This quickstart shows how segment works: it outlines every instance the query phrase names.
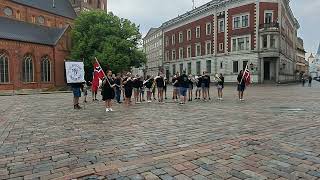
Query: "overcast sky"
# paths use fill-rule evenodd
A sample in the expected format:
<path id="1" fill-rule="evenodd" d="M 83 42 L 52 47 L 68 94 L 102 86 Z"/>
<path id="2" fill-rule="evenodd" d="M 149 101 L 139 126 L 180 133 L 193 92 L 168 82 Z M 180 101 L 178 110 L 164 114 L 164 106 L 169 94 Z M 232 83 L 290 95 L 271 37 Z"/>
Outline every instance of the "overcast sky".
<path id="1" fill-rule="evenodd" d="M 192 9 L 192 0 L 108 0 L 108 10 L 111 11 L 118 16 L 129 19 L 133 22 L 140 25 L 140 30 L 143 35 L 147 34 L 148 29 L 152 27 L 158 27 L 164 22 L 171 19 Z M 293 12 L 295 16 L 299 21 L 301 27 L 299 31 L 299 35 L 304 39 L 305 43 L 305 49 L 309 52 L 316 52 L 320 41 L 320 0 L 292 0 L 291 5 Z M 201 5 L 210 1 L 211 0 L 195 0 L 196 7 Z"/>

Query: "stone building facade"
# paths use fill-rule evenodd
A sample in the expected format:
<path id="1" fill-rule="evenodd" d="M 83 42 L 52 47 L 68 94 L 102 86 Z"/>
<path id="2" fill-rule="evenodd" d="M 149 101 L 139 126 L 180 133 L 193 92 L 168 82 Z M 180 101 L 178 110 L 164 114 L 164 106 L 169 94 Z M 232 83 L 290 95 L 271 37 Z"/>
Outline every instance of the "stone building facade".
<path id="1" fill-rule="evenodd" d="M 163 46 L 163 42 L 162 29 L 160 28 L 151 28 L 147 34 L 143 39 L 143 47 L 144 51 L 147 55 L 147 62 L 145 67 L 146 71 L 145 73 L 149 75 L 152 75 L 157 76 L 160 70 L 161 72 L 163 65 L 163 49 L 162 51 Z"/>
<path id="2" fill-rule="evenodd" d="M 71 3 L 76 13 L 78 14 L 83 11 L 88 11 L 96 9 L 98 9 L 102 10 L 107 11 L 107 0 L 69 0 Z"/>
<path id="3" fill-rule="evenodd" d="M 164 68 L 171 76 L 177 72 L 185 70 L 190 74 L 198 75 L 206 71 L 212 75 L 216 73 L 224 73 L 226 82 L 235 82 L 238 73 L 248 65 L 252 73 L 253 81 L 261 83 L 268 82 L 277 82 L 292 81 L 296 79 L 295 68 L 296 70 L 296 51 L 297 31 L 299 24 L 295 18 L 290 8 L 288 0 L 263 0 L 259 1 L 253 0 L 214 0 L 206 4 L 166 22 L 162 24 L 164 47 L 163 46 L 164 62 Z"/>
<path id="4" fill-rule="evenodd" d="M 304 74 L 309 74 L 309 63 L 306 59 L 305 54 L 306 56 L 306 52 L 304 48 L 304 43 L 302 38 L 301 40 L 300 36 L 297 41 L 297 45 L 295 46 L 297 47 L 296 54 L 296 73 L 300 75 L 300 76 Z"/>
<path id="5" fill-rule="evenodd" d="M 76 17 L 76 14 L 69 1 L 61 0 L 35 0 L 31 1 L 19 0 L 1 0 L 0 5 L 0 90 L 39 89 L 65 85 L 64 70 L 64 60 L 68 58 L 71 49 L 70 30 L 70 26 Z"/>

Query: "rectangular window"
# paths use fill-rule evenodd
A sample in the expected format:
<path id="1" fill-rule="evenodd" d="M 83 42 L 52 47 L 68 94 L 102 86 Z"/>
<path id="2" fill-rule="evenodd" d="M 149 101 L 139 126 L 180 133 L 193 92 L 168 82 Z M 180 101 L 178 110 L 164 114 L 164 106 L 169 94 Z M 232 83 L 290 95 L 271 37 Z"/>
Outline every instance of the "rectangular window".
<path id="1" fill-rule="evenodd" d="M 245 42 L 244 38 L 239 38 L 238 41 L 238 47 L 239 51 L 241 51 L 245 50 Z"/>
<path id="2" fill-rule="evenodd" d="M 206 26 L 206 35 L 211 35 L 212 28 L 211 23 L 207 23 Z"/>
<path id="3" fill-rule="evenodd" d="M 271 12 L 265 12 L 264 17 L 265 15 L 264 19 L 264 23 L 267 24 L 271 24 L 273 20 L 273 13 Z"/>
<path id="4" fill-rule="evenodd" d="M 192 74 L 192 66 L 191 62 L 187 64 L 187 72 L 188 74 Z"/>
<path id="5" fill-rule="evenodd" d="M 197 28 L 196 26 L 196 38 L 200 38 L 200 33 L 201 29 L 199 25 Z"/>
<path id="6" fill-rule="evenodd" d="M 184 55 L 183 51 L 183 48 L 179 48 L 179 59 L 183 59 L 183 53 Z"/>
<path id="7" fill-rule="evenodd" d="M 172 50 L 172 60 L 176 60 L 176 51 L 174 50 Z"/>
<path id="8" fill-rule="evenodd" d="M 267 35 L 263 35 L 262 41 L 263 41 L 262 45 L 263 43 L 263 48 L 267 48 L 268 42 L 268 40 Z"/>
<path id="9" fill-rule="evenodd" d="M 219 43 L 219 50 L 220 52 L 224 51 L 224 43 Z"/>
<path id="10" fill-rule="evenodd" d="M 240 28 L 240 17 L 235 17 L 233 20 L 233 25 L 234 29 Z"/>
<path id="11" fill-rule="evenodd" d="M 243 70 L 245 70 L 248 63 L 248 61 L 243 61 Z"/>
<path id="12" fill-rule="evenodd" d="M 237 39 L 233 39 L 232 42 L 232 51 L 237 51 Z"/>
<path id="13" fill-rule="evenodd" d="M 183 72 L 183 67 L 184 69 L 182 62 L 180 65 L 180 74 L 184 73 Z"/>
<path id="14" fill-rule="evenodd" d="M 166 53 L 166 60 L 169 61 L 170 61 L 170 52 L 168 50 Z"/>
<path id="15" fill-rule="evenodd" d="M 245 37 L 245 50 L 250 50 L 250 38 L 249 37 Z"/>
<path id="16" fill-rule="evenodd" d="M 196 71 L 197 75 L 201 75 L 201 62 L 199 61 L 197 62 L 196 63 Z"/>
<path id="17" fill-rule="evenodd" d="M 172 42 L 172 45 L 174 45 L 176 40 L 175 38 L 175 34 L 173 34 L 171 38 Z"/>
<path id="18" fill-rule="evenodd" d="M 192 37 L 192 33 L 191 29 L 188 29 L 187 32 L 187 40 L 190 41 Z"/>
<path id="19" fill-rule="evenodd" d="M 276 44 L 275 46 L 276 42 L 276 38 L 275 35 L 270 35 L 270 48 L 276 48 Z"/>
<path id="20" fill-rule="evenodd" d="M 246 15 L 242 16 L 242 28 L 247 27 L 248 27 L 249 23 L 249 18 L 248 20 L 249 16 L 250 15 Z"/>
<path id="21" fill-rule="evenodd" d="M 169 44 L 169 39 L 166 35 L 165 42 L 166 48 Z"/>
<path id="22" fill-rule="evenodd" d="M 190 58 L 191 56 L 191 52 L 192 54 L 191 50 L 192 50 L 191 46 L 188 46 L 187 49 L 187 58 Z"/>
<path id="23" fill-rule="evenodd" d="M 210 75 L 211 73 L 211 60 L 207 60 L 206 63 L 206 70 Z"/>
<path id="24" fill-rule="evenodd" d="M 195 49 L 196 47 L 195 52 L 196 50 L 196 56 L 201 56 L 201 44 L 196 44 Z"/>
<path id="25" fill-rule="evenodd" d="M 172 66 L 172 70 L 173 74 L 176 74 L 177 73 L 176 68 L 176 64 L 173 64 Z"/>
<path id="26" fill-rule="evenodd" d="M 206 44 L 206 55 L 208 55 L 212 53 L 211 48 L 211 41 L 207 41 Z"/>
<path id="27" fill-rule="evenodd" d="M 248 36 L 244 37 L 232 38 L 232 51 L 239 51 L 250 50 L 250 45 L 251 45 L 250 41 L 250 37 Z"/>
<path id="28" fill-rule="evenodd" d="M 180 32 L 179 35 L 179 43 L 182 43 L 183 41 L 183 32 Z"/>
<path id="29" fill-rule="evenodd" d="M 225 26 L 224 19 L 220 19 L 219 22 L 219 32 L 224 32 L 225 30 Z"/>
<path id="30" fill-rule="evenodd" d="M 238 73 L 239 72 L 238 69 L 238 61 L 233 61 L 233 73 Z"/>

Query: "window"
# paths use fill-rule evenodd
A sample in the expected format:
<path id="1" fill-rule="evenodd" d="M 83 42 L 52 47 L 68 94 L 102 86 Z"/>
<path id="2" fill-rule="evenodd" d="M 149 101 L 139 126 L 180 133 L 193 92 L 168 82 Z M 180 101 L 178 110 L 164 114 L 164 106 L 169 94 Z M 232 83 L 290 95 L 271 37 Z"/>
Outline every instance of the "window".
<path id="1" fill-rule="evenodd" d="M 195 48 L 196 56 L 201 56 L 201 44 L 196 44 Z"/>
<path id="2" fill-rule="evenodd" d="M 24 56 L 22 64 L 23 68 L 22 66 L 22 74 L 23 78 L 22 76 L 24 82 L 33 82 L 34 80 L 33 64 L 33 60 L 31 55 L 28 55 Z"/>
<path id="3" fill-rule="evenodd" d="M 188 74 L 192 74 L 192 63 L 191 62 L 187 64 L 187 72 Z"/>
<path id="4" fill-rule="evenodd" d="M 211 35 L 212 28 L 211 23 L 207 23 L 206 26 L 206 35 Z"/>
<path id="5" fill-rule="evenodd" d="M 276 39 L 275 35 L 270 35 L 270 48 L 276 48 Z"/>
<path id="6" fill-rule="evenodd" d="M 206 70 L 210 75 L 211 73 L 211 60 L 207 60 L 206 63 Z"/>
<path id="7" fill-rule="evenodd" d="M 262 42 L 263 45 L 263 48 L 267 48 L 268 44 L 268 40 L 267 35 L 263 35 L 263 39 L 262 37 L 263 44 Z"/>
<path id="8" fill-rule="evenodd" d="M 174 50 L 172 50 L 172 60 L 176 60 L 176 51 Z"/>
<path id="9" fill-rule="evenodd" d="M 236 29 L 249 27 L 249 14 L 244 14 L 246 15 L 241 15 L 233 17 L 233 29 Z"/>
<path id="10" fill-rule="evenodd" d="M 181 62 L 180 67 L 180 74 L 184 73 L 183 72 L 183 64 Z"/>
<path id="11" fill-rule="evenodd" d="M 224 51 L 224 43 L 219 43 L 219 50 L 220 52 Z"/>
<path id="12" fill-rule="evenodd" d="M 32 23 L 35 23 L 36 19 L 35 21 L 35 17 L 36 16 L 32 15 L 31 20 Z"/>
<path id="13" fill-rule="evenodd" d="M 249 16 L 250 15 L 244 15 L 246 16 L 242 16 L 242 27 L 248 27 L 249 23 L 249 18 L 248 20 Z"/>
<path id="14" fill-rule="evenodd" d="M 192 37 L 192 33 L 191 29 L 188 29 L 187 32 L 187 40 L 190 41 Z"/>
<path id="15" fill-rule="evenodd" d="M 172 70 L 173 74 L 174 74 L 178 73 L 176 71 L 176 65 L 174 63 L 172 66 Z"/>
<path id="16" fill-rule="evenodd" d="M 201 75 L 201 62 L 199 61 L 197 62 L 196 63 L 196 71 L 197 75 Z"/>
<path id="17" fill-rule="evenodd" d="M 19 10 L 16 12 L 16 17 L 19 21 L 21 18 L 21 14 Z"/>
<path id="18" fill-rule="evenodd" d="M 196 28 L 196 38 L 200 38 L 200 29 L 201 31 L 200 26 L 199 26 L 197 27 Z"/>
<path id="19" fill-rule="evenodd" d="M 169 44 L 169 39 L 166 35 L 165 41 L 165 45 L 168 46 Z"/>
<path id="20" fill-rule="evenodd" d="M 179 48 L 179 59 L 183 59 L 184 54 L 183 49 L 184 48 Z"/>
<path id="21" fill-rule="evenodd" d="M 171 38 L 172 44 L 173 45 L 174 45 L 176 40 L 175 39 L 175 34 L 173 34 Z"/>
<path id="22" fill-rule="evenodd" d="M 243 61 L 243 70 L 245 70 L 248 63 L 248 61 Z"/>
<path id="23" fill-rule="evenodd" d="M 219 22 L 219 32 L 224 32 L 225 28 L 225 26 L 224 19 L 220 19 Z"/>
<path id="24" fill-rule="evenodd" d="M 182 43 L 183 41 L 183 32 L 180 32 L 179 35 L 179 43 Z"/>
<path id="25" fill-rule="evenodd" d="M 37 19 L 37 23 L 40 24 L 44 24 L 45 20 L 46 19 L 42 16 L 38 16 Z"/>
<path id="26" fill-rule="evenodd" d="M 169 61 L 170 59 L 170 52 L 168 51 L 166 51 L 166 60 Z"/>
<path id="27" fill-rule="evenodd" d="M 211 41 L 207 41 L 206 44 L 206 55 L 208 55 L 212 53 L 211 50 Z"/>
<path id="28" fill-rule="evenodd" d="M 238 61 L 233 61 L 233 73 L 238 73 L 239 72 L 238 67 Z"/>
<path id="29" fill-rule="evenodd" d="M 188 46 L 187 49 L 187 58 L 190 58 L 191 56 L 191 49 L 192 51 L 191 46 Z"/>
<path id="30" fill-rule="evenodd" d="M 13 10 L 9 7 L 5 7 L 3 11 L 6 16 L 12 16 L 13 14 Z"/>
<path id="31" fill-rule="evenodd" d="M 47 21 L 47 26 L 51 27 L 49 26 L 51 26 L 51 22 L 49 18 Z"/>
<path id="32" fill-rule="evenodd" d="M 220 62 L 220 69 L 223 69 L 223 64 L 224 63 Z"/>
<path id="33" fill-rule="evenodd" d="M 264 23 L 267 24 L 271 24 L 273 20 L 273 12 L 271 11 L 266 11 L 264 15 L 265 16 L 264 19 Z"/>
<path id="34" fill-rule="evenodd" d="M 44 82 L 50 82 L 51 80 L 51 66 L 48 56 L 46 56 L 42 58 L 41 63 L 41 81 Z"/>
<path id="35" fill-rule="evenodd" d="M 250 40 L 250 36 L 246 36 L 244 37 L 240 37 L 232 38 L 232 51 L 245 51 L 250 50 L 250 44 L 251 46 Z"/>
<path id="36" fill-rule="evenodd" d="M 9 64 L 8 57 L 5 53 L 1 52 L 3 53 L 0 52 L 0 83 L 8 83 L 9 81 Z"/>

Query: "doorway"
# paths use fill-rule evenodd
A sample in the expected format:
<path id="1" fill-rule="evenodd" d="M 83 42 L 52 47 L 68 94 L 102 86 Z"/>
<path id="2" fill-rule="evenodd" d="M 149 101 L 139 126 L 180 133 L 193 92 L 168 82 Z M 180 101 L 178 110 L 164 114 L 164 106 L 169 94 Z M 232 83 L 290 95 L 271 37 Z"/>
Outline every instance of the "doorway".
<path id="1" fill-rule="evenodd" d="M 268 61 L 264 61 L 264 80 L 271 80 L 270 75 L 270 62 Z"/>

